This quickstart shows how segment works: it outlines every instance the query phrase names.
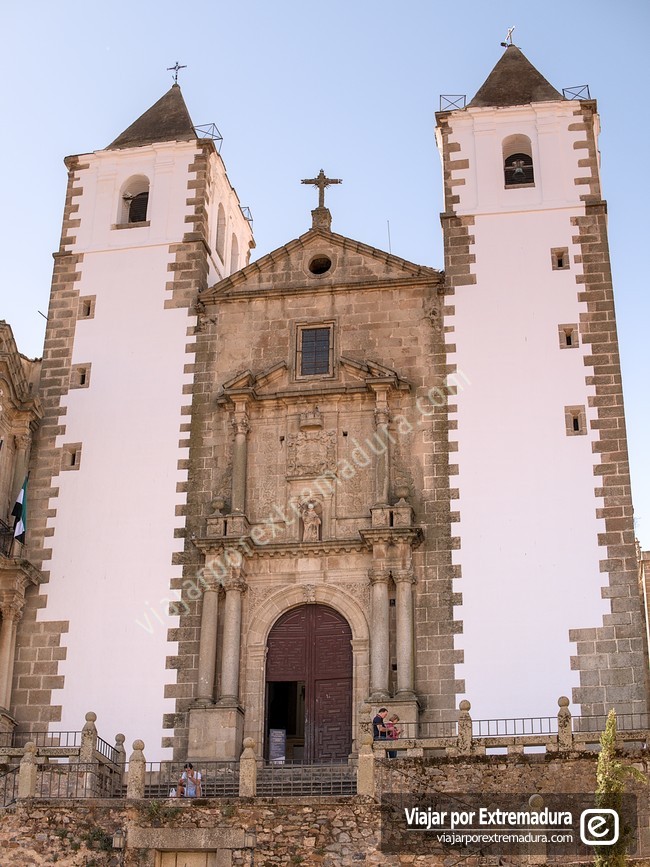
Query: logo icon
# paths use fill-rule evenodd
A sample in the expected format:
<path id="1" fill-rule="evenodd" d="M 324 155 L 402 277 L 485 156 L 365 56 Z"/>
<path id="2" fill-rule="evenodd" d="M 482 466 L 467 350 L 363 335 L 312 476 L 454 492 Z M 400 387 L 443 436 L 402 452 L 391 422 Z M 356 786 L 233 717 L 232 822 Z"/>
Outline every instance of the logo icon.
<path id="1" fill-rule="evenodd" d="M 587 809 L 582 812 L 580 818 L 580 838 L 584 844 L 591 846 L 613 845 L 619 838 L 619 816 L 615 810 L 607 808 Z"/>

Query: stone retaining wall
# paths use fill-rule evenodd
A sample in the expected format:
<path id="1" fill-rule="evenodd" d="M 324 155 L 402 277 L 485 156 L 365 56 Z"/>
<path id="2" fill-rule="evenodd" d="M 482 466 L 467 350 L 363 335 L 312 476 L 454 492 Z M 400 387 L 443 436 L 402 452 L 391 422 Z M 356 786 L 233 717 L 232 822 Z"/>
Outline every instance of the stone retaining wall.
<path id="1" fill-rule="evenodd" d="M 47 801 L 24 799 L 6 810 L 0 825 L 1 864 L 7 867 L 58 863 L 75 867 L 160 867 L 162 852 L 194 853 L 186 855 L 188 867 L 238 867 L 242 865 L 320 865 L 326 867 L 399 864 L 442 865 L 442 860 L 433 856 L 385 855 L 379 851 L 381 806 L 372 799 L 357 796 L 333 798 L 223 799 L 184 801 L 123 800 Z M 522 756 L 389 760 L 380 765 L 384 784 L 407 791 L 484 792 L 500 793 L 591 792 L 595 787 L 596 756 L 571 757 L 530 755 Z M 633 861 L 635 867 L 650 867 L 650 824 L 648 820 L 648 789 L 636 783 L 629 786 L 639 797 L 644 826 L 639 857 Z M 128 844 L 122 863 L 112 847 L 112 836 L 118 828 L 126 831 Z M 650 759 L 646 752 L 626 759 L 648 775 Z M 477 857 L 463 859 L 469 867 L 486 867 L 494 861 Z M 210 861 L 200 852 L 214 852 Z"/>

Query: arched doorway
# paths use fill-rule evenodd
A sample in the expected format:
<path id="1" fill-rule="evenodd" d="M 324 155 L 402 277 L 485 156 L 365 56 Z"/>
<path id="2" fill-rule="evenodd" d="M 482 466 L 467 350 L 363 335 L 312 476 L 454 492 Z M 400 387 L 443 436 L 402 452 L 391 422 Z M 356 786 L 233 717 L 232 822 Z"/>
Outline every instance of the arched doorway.
<path id="1" fill-rule="evenodd" d="M 269 731 L 286 733 L 286 760 L 312 762 L 346 760 L 351 750 L 352 732 L 351 718 L 352 704 L 352 666 L 351 629 L 345 618 L 332 608 L 319 604 L 307 604 L 291 610 L 279 618 L 269 634 L 266 673 L 266 712 L 265 733 L 267 758 L 273 758 L 269 745 Z"/>

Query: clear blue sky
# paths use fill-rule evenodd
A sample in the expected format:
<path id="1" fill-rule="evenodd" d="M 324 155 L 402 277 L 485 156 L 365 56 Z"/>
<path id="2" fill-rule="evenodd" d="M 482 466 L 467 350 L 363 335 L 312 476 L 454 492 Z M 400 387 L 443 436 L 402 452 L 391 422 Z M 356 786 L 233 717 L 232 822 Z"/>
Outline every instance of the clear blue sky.
<path id="1" fill-rule="evenodd" d="M 650 302 L 646 285 L 647 211 L 650 180 L 644 162 L 650 129 L 647 105 L 650 4 L 645 0 L 578 0 L 537 4 L 469 0 L 456 6 L 434 0 L 406 0 L 400 4 L 377 0 L 330 0 L 325 5 L 286 0 L 212 0 L 187 5 L 167 0 L 134 0 L 101 5 L 74 0 L 6 4 L 3 16 L 4 69 L 2 154 L 4 201 L 0 239 L 3 267 L 1 316 L 11 323 L 21 352 L 33 356 L 41 354 L 48 295 L 53 251 L 57 250 L 66 179 L 63 156 L 102 149 L 170 87 L 173 62 L 188 64 L 179 81 L 195 124 L 215 121 L 224 136 L 222 152 L 233 185 L 253 213 L 258 257 L 307 230 L 315 193 L 298 182 L 321 169 L 345 182 L 327 194 L 335 231 L 386 250 L 389 220 L 393 253 L 418 263 L 443 268 L 439 218 L 442 207 L 440 168 L 432 130 L 440 93 L 474 93 L 499 58 L 507 27 L 515 25 L 514 41 L 556 88 L 588 83 L 600 109 L 603 186 L 608 205 L 638 534 L 645 548 L 650 547 L 650 459 L 647 453 Z"/>

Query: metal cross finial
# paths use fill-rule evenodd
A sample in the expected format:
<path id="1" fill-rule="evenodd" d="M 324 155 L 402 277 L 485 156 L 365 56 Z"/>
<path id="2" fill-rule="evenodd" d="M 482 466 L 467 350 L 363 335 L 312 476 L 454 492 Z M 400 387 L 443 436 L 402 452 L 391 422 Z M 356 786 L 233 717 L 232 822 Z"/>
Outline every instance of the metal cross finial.
<path id="1" fill-rule="evenodd" d="M 166 69 L 174 72 L 174 82 L 177 83 L 178 81 L 178 74 L 181 69 L 188 67 L 185 65 L 179 65 L 179 61 L 176 61 L 175 65 Z"/>
<path id="2" fill-rule="evenodd" d="M 305 179 L 301 180 L 301 184 L 312 184 L 318 187 L 319 193 L 319 208 L 325 208 L 324 199 L 325 188 L 330 185 L 335 184 L 342 184 L 342 179 L 331 179 L 326 177 L 324 171 L 321 169 L 317 177 L 312 179 Z"/>
<path id="3" fill-rule="evenodd" d="M 507 47 L 513 44 L 512 38 L 512 34 L 516 26 L 513 26 L 508 29 L 507 34 L 505 38 L 505 41 L 500 44 L 504 47 Z"/>

